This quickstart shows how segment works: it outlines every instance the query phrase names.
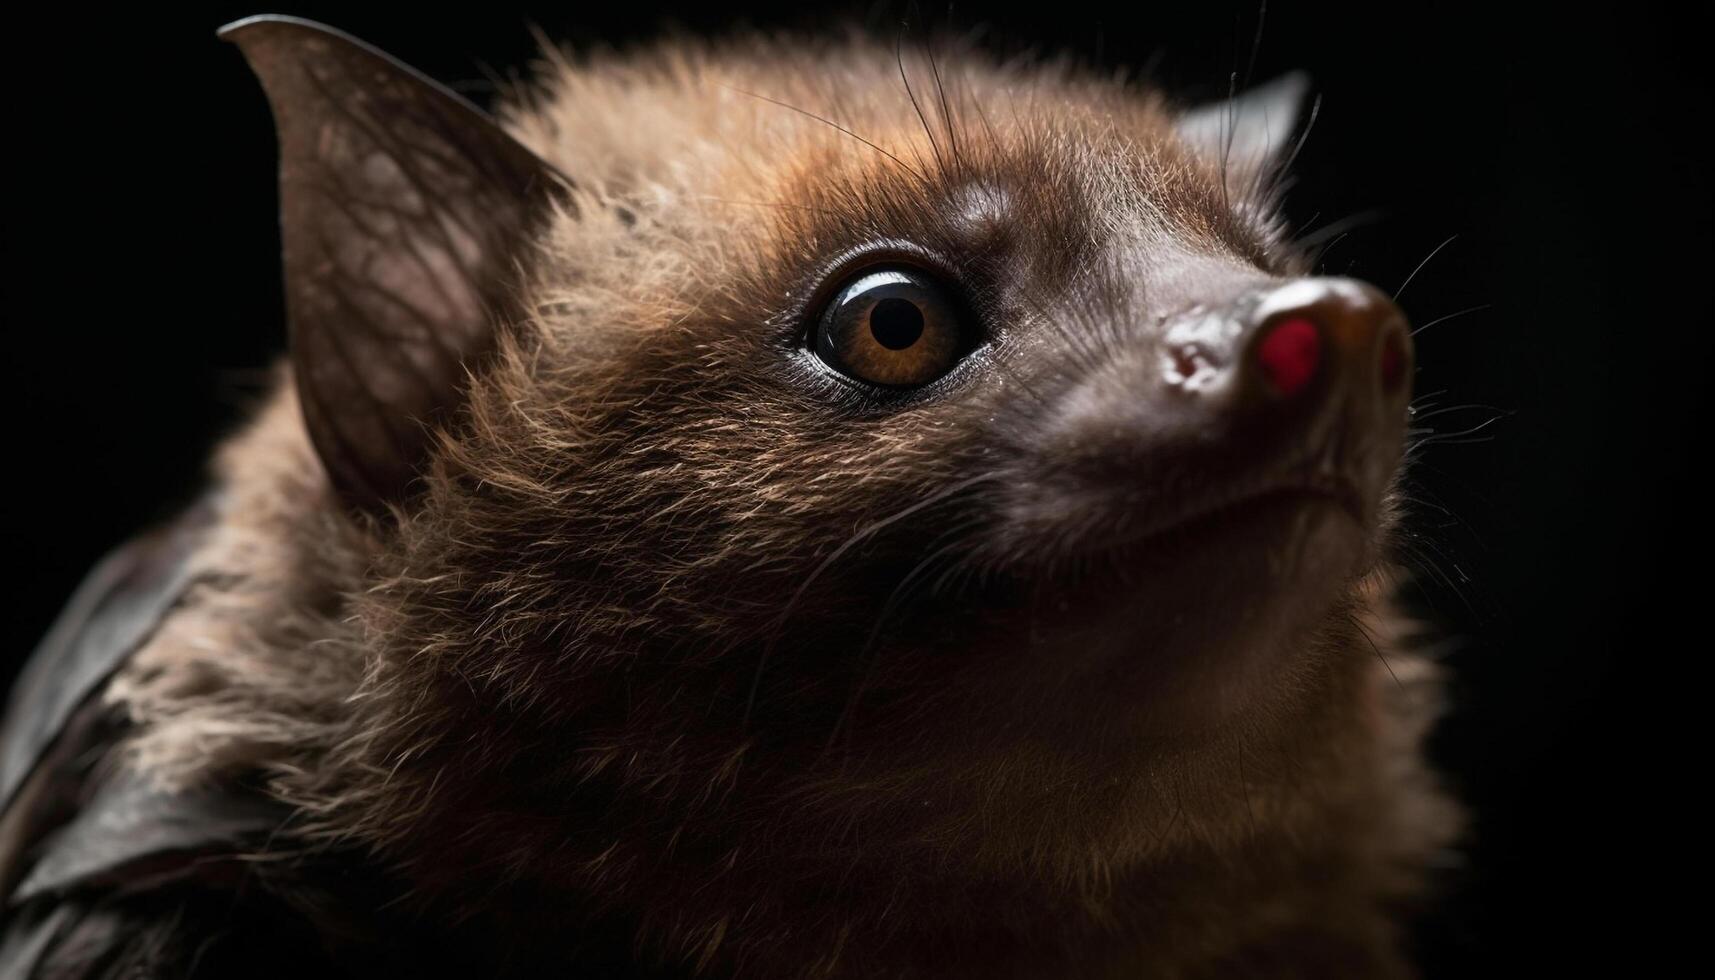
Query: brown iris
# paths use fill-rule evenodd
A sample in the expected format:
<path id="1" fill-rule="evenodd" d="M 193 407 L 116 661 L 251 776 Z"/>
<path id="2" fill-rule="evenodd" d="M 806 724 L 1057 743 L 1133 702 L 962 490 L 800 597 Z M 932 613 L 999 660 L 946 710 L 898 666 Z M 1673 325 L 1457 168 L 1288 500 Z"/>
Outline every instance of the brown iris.
<path id="1" fill-rule="evenodd" d="M 866 273 L 842 288 L 823 313 L 815 340 L 815 352 L 829 365 L 849 377 L 881 386 L 906 387 L 924 384 L 944 374 L 960 359 L 964 344 L 956 305 L 943 287 L 926 275 L 910 270 L 889 269 Z"/>

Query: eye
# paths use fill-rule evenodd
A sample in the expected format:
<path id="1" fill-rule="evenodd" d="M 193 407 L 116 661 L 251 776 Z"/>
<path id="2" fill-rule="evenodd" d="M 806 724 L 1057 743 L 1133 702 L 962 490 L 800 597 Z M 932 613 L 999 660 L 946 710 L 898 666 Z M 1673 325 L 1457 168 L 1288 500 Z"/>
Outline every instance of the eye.
<path id="1" fill-rule="evenodd" d="M 850 282 L 837 293 L 820 318 L 813 342 L 814 353 L 829 366 L 851 378 L 880 386 L 909 387 L 928 383 L 949 371 L 967 351 L 967 339 L 958 306 L 947 289 L 930 276 L 914 270 L 890 269 L 867 272 Z"/>

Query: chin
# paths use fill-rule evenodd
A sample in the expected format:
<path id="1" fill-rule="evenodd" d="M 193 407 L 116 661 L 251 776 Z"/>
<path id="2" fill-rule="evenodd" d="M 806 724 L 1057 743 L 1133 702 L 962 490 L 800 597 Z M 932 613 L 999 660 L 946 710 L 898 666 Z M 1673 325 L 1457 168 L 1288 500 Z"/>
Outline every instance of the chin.
<path id="1" fill-rule="evenodd" d="M 1286 488 L 1264 492 L 1213 508 L 1131 540 L 1090 549 L 1032 586 L 1027 625 L 1014 644 L 1027 659 L 1053 669 L 1043 689 L 1064 688 L 1069 703 L 1089 706 L 1082 718 L 1097 730 L 1151 737 L 1192 735 L 1231 725 L 1289 691 L 1294 676 L 1316 655 L 1321 634 L 1347 624 L 1352 592 L 1370 564 L 1374 530 L 1350 494 Z"/>

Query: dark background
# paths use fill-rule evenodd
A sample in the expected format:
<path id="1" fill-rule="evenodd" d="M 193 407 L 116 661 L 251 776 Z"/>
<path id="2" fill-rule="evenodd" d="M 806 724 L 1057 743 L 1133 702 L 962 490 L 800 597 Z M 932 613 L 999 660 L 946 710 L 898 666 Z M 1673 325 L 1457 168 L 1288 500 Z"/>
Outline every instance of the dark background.
<path id="1" fill-rule="evenodd" d="M 1660 958 L 1703 903 L 1695 789 L 1708 768 L 1686 760 L 1704 714 L 1703 562 L 1711 549 L 1700 478 L 1703 380 L 1710 369 L 1708 157 L 1692 149 L 1709 128 L 1707 22 L 1634 4 L 1606 11 L 1433 4 L 1305 5 L 1270 3 L 1253 77 L 1306 67 L 1325 99 L 1287 204 L 1295 223 L 1316 227 L 1368 214 L 1328 251 L 1324 268 L 1396 289 L 1445 240 L 1400 299 L 1417 325 L 1479 306 L 1420 334 L 1417 390 L 1450 410 L 1431 421 L 1444 436 L 1412 473 L 1423 543 L 1414 595 L 1451 639 L 1452 712 L 1433 744 L 1437 759 L 1476 813 L 1465 866 L 1416 938 L 1430 976 L 1615 970 Z M 259 88 L 215 27 L 245 14 L 276 10 L 328 21 L 377 44 L 481 101 L 534 54 L 528 23 L 579 44 L 632 42 L 671 22 L 701 32 L 742 24 L 821 25 L 828 10 L 754 2 L 741 13 L 699 5 L 628 2 L 612 8 L 479 4 L 459 13 L 344 9 L 332 4 L 231 5 L 171 13 L 35 9 L 5 31 L 4 307 L 10 366 L 6 411 L 8 601 L 0 680 L 19 663 L 84 570 L 108 547 L 170 512 L 198 487 L 210 443 L 235 425 L 283 343 L 270 119 Z M 958 27 L 986 24 L 996 45 L 1069 48 L 1104 66 L 1134 65 L 1185 95 L 1218 95 L 1252 60 L 1260 7 L 1252 2 L 1129 6 L 1125 12 L 1059 1 L 956 9 Z M 890 31 L 907 11 L 900 5 L 845 8 Z M 949 11 L 932 5 L 914 21 L 945 21 Z"/>

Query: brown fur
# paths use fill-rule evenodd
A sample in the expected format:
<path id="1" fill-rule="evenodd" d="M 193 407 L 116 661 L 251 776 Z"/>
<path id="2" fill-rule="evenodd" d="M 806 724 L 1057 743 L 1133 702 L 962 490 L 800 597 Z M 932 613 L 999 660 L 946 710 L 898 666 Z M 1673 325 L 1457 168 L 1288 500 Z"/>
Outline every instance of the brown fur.
<path id="1" fill-rule="evenodd" d="M 1024 656 L 1020 643 L 1106 573 L 1078 556 L 1103 527 L 1100 507 L 1053 508 L 1055 459 L 1036 412 L 1081 371 L 1070 330 L 1100 356 L 1123 350 L 1136 282 L 1167 305 L 1301 271 L 1249 187 L 1223 193 L 1219 165 L 1177 144 L 1158 98 L 1053 65 L 996 66 L 967 53 L 904 60 L 927 123 L 909 101 L 892 51 L 865 44 L 749 41 L 555 63 L 505 117 L 516 136 L 578 182 L 587 207 L 556 217 L 541 241 L 525 306 L 535 313 L 472 378 L 468 412 L 444 433 L 423 497 L 389 523 L 358 527 L 332 501 L 286 386 L 219 458 L 226 518 L 200 559 L 212 573 L 110 691 L 139 726 L 130 759 L 169 780 L 258 774 L 301 815 L 273 845 L 279 857 L 357 846 L 407 884 L 413 910 L 522 965 L 552 962 L 598 925 L 634 941 L 640 961 L 754 976 L 1018 976 L 1389 975 L 1401 971 L 1394 913 L 1458 821 L 1419 761 L 1419 741 L 1438 703 L 1434 675 L 1389 607 L 1386 509 L 1371 553 L 1322 595 L 1303 585 L 1315 618 L 1281 628 L 1290 649 L 1269 655 L 1208 725 L 1137 722 L 1139 690 L 1071 657 Z M 875 412 L 801 364 L 790 326 L 832 258 L 881 235 L 961 258 L 961 276 L 1005 285 L 988 316 L 1063 324 L 986 355 L 985 368 L 1014 382 Z M 910 577 L 931 548 L 951 556 Z"/>

